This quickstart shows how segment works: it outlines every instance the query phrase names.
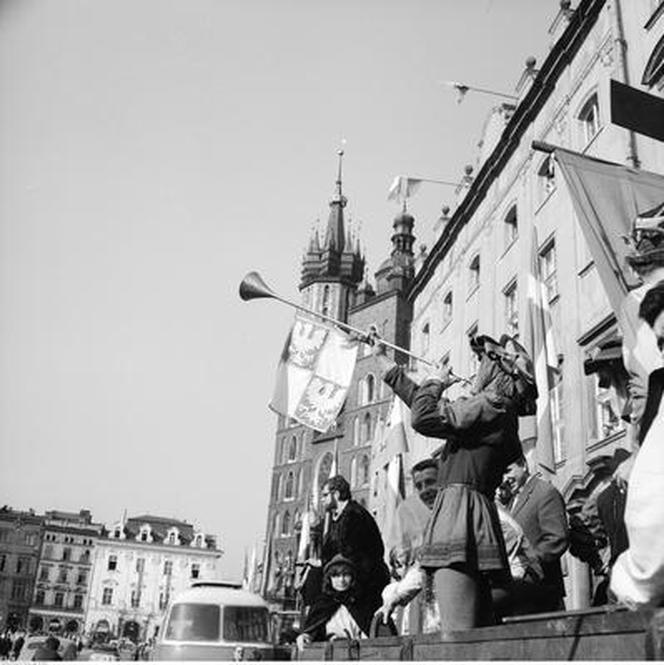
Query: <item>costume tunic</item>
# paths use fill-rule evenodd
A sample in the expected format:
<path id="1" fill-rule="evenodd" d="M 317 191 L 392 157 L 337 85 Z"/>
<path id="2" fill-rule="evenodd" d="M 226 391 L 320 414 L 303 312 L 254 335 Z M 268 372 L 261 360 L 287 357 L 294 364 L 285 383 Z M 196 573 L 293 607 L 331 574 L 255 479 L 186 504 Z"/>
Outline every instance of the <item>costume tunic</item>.
<path id="1" fill-rule="evenodd" d="M 503 536 L 494 500 L 495 492 L 507 467 L 521 456 L 522 451 L 518 433 L 518 419 L 515 402 L 499 396 L 488 387 L 476 395 L 451 402 L 441 397 L 443 387 L 441 381 L 429 380 L 419 386 L 406 375 L 403 368 L 396 366 L 386 373 L 384 380 L 411 409 L 413 429 L 426 436 L 447 439 L 439 467 L 440 489 L 426 530 L 419 563 L 424 567 L 438 568 L 461 564 L 477 571 L 486 572 L 499 581 L 509 578 L 509 569 Z"/>

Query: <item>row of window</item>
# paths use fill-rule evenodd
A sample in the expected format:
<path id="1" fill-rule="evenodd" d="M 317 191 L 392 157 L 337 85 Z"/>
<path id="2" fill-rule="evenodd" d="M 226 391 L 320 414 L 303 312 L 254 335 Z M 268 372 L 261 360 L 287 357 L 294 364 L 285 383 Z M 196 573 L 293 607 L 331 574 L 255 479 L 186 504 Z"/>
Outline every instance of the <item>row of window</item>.
<path id="1" fill-rule="evenodd" d="M 51 605 L 58 608 L 65 608 L 65 593 L 58 591 L 53 594 L 51 603 L 47 603 L 46 598 L 46 593 L 43 589 L 38 589 L 35 594 L 35 605 L 40 606 L 44 606 Z M 74 594 L 72 600 L 72 604 L 66 607 L 73 609 L 81 609 L 83 606 L 83 602 L 84 598 L 82 594 Z"/>
<path id="2" fill-rule="evenodd" d="M 75 581 L 76 585 L 83 585 L 87 583 L 87 575 L 88 571 L 85 569 L 80 569 L 77 571 L 72 571 L 65 567 L 59 567 L 55 581 L 59 583 L 68 583 L 70 580 L 70 572 L 75 573 Z M 43 566 L 40 570 L 39 581 L 50 581 L 50 577 L 51 567 L 47 566 Z M 71 579 L 74 579 L 72 575 Z"/>
<path id="3" fill-rule="evenodd" d="M 31 557 L 23 557 L 19 556 L 15 563 L 14 573 L 26 575 L 31 573 Z M 8 554 L 4 553 L 0 553 L 0 572 L 8 572 L 8 563 L 9 559 Z"/>
<path id="4" fill-rule="evenodd" d="M 101 605 L 109 606 L 113 604 L 114 589 L 111 587 L 104 587 L 102 594 Z M 140 590 L 131 590 L 130 601 L 131 608 L 140 608 L 142 596 L 141 596 Z M 168 591 L 161 591 L 159 597 L 159 609 L 161 610 L 165 609 L 168 603 L 169 597 Z"/>
<path id="5" fill-rule="evenodd" d="M 24 544 L 28 546 L 35 546 L 38 542 L 38 534 L 34 532 L 14 531 L 14 542 L 17 544 Z M 0 529 L 0 542 L 10 542 L 12 531 L 11 529 Z"/>
<path id="6" fill-rule="evenodd" d="M 59 559 L 55 554 L 54 545 L 48 544 L 43 547 L 42 558 L 47 559 Z M 71 547 L 63 547 L 62 550 L 60 559 L 64 561 L 73 561 L 73 551 Z M 91 550 L 85 550 L 79 554 L 78 562 L 83 563 L 88 563 L 91 559 Z"/>
<path id="7" fill-rule="evenodd" d="M 555 241 L 551 238 L 539 252 L 539 276 L 544 289 L 544 295 L 550 304 L 558 297 L 557 269 Z M 504 308 L 504 329 L 509 334 L 515 336 L 519 334 L 518 289 L 517 279 L 513 278 L 503 290 Z M 450 289 L 443 298 L 442 321 L 443 328 L 451 321 L 453 314 L 453 295 Z M 429 322 L 425 322 L 420 332 L 420 346 L 421 352 L 424 356 L 429 352 L 431 336 L 431 327 Z M 476 262 L 471 263 L 471 271 L 474 264 L 477 269 L 477 279 L 479 279 L 479 254 Z"/>
<path id="8" fill-rule="evenodd" d="M 43 536 L 45 541 L 53 543 L 62 542 L 66 544 L 79 544 L 85 546 L 92 546 L 94 543 L 93 539 L 87 538 L 83 538 L 79 540 L 78 538 L 72 535 L 65 535 L 61 537 L 57 534 L 51 533 L 47 533 Z"/>
<path id="9" fill-rule="evenodd" d="M 164 544 L 173 545 L 178 545 L 183 542 L 178 528 L 174 526 L 169 529 L 164 539 Z M 152 528 L 149 524 L 145 524 L 140 527 L 139 533 L 135 536 L 135 540 L 141 542 L 153 542 L 153 532 Z M 205 541 L 204 534 L 198 532 L 195 536 L 191 544 L 192 547 L 197 547 L 201 548 L 205 547 Z M 120 525 L 116 525 L 111 535 L 112 538 L 119 539 L 123 538 L 123 531 Z"/>
<path id="10" fill-rule="evenodd" d="M 118 571 L 118 559 L 117 555 L 110 554 L 108 558 L 107 563 L 107 571 Z M 199 579 L 201 563 L 192 563 L 190 567 L 190 577 L 193 579 Z M 168 576 L 172 575 L 173 571 L 173 562 L 167 559 L 163 564 L 163 575 Z M 145 558 L 136 558 L 135 571 L 142 574 L 145 570 Z"/>

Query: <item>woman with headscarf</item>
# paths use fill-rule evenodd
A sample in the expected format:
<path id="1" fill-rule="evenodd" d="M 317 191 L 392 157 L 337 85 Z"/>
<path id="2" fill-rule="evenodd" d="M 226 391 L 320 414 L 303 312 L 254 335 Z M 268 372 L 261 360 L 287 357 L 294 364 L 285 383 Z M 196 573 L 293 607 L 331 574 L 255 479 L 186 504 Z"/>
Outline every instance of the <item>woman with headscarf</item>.
<path id="1" fill-rule="evenodd" d="M 353 639 L 365 638 L 369 636 L 371 624 L 377 605 L 371 596 L 362 595 L 356 584 L 356 572 L 353 561 L 337 553 L 324 568 L 322 591 L 312 605 L 301 633 L 296 640 L 300 649 L 312 641 L 321 641 L 340 638 Z"/>
<path id="2" fill-rule="evenodd" d="M 388 359 L 378 338 L 373 351 L 385 371 L 384 380 L 411 409 L 413 428 L 423 436 L 446 439 L 439 465 L 439 490 L 419 555 L 420 570 L 434 575 L 442 631 L 465 629 L 494 623 L 489 582 L 504 584 L 510 580 L 509 564 L 494 497 L 505 470 L 523 454 L 518 434 L 518 416 L 535 414 L 536 390 L 531 362 L 526 351 L 512 338 L 504 334 L 498 342 L 485 335 L 470 340 L 472 350 L 478 355 L 480 363 L 470 396 L 451 401 L 441 396 L 456 380 L 447 364 L 420 385 L 407 376 L 405 370 Z M 390 608 L 385 606 L 381 610 L 383 617 Z"/>

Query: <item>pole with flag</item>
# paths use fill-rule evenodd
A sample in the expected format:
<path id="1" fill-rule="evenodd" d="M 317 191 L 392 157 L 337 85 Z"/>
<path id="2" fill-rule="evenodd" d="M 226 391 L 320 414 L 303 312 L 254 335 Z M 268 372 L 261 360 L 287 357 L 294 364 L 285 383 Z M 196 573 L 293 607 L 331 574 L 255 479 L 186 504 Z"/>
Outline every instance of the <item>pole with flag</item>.
<path id="1" fill-rule="evenodd" d="M 272 558 L 272 549 L 273 529 L 274 527 L 272 523 L 267 537 L 263 553 L 262 572 L 260 591 L 260 595 L 266 599 L 267 595 L 270 573 Z"/>
<path id="2" fill-rule="evenodd" d="M 394 394 L 386 424 L 381 447 L 384 451 L 384 455 L 389 460 L 386 471 L 387 477 L 387 489 L 384 504 L 384 517 L 382 531 L 385 535 L 385 542 L 387 543 L 386 554 L 388 558 L 392 543 L 401 542 L 401 534 L 402 526 L 397 515 L 397 508 L 405 497 L 404 454 L 408 452 L 408 444 L 405 430 L 404 413 L 404 403 Z"/>
<path id="3" fill-rule="evenodd" d="M 536 456 L 538 466 L 549 474 L 555 474 L 554 433 L 553 429 L 551 392 L 560 379 L 548 295 L 540 273 L 540 263 L 536 230 L 533 226 L 532 233 L 531 263 L 528 278 L 527 336 L 533 361 L 538 394 L 537 401 L 537 410 L 535 418 Z"/>

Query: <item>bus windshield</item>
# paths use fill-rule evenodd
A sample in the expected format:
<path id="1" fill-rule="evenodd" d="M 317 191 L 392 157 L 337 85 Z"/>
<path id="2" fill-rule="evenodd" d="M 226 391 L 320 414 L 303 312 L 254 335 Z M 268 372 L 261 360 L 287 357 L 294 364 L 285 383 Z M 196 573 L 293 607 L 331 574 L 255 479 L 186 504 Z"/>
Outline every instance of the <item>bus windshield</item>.
<path id="1" fill-rule="evenodd" d="M 220 609 L 218 605 L 214 604 L 188 603 L 182 603 L 173 605 L 165 634 L 165 639 L 187 641 L 218 641 L 220 634 Z"/>
<path id="2" fill-rule="evenodd" d="M 269 642 L 269 631 L 268 626 L 269 620 L 267 608 L 263 607 L 239 606 L 225 606 L 223 620 L 223 638 L 228 641 L 253 642 Z"/>

